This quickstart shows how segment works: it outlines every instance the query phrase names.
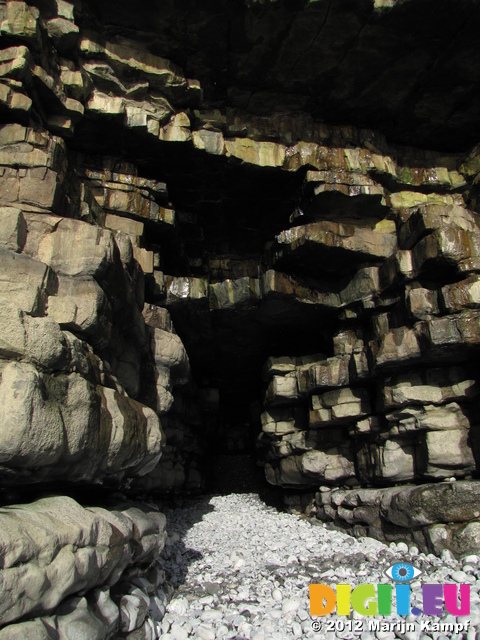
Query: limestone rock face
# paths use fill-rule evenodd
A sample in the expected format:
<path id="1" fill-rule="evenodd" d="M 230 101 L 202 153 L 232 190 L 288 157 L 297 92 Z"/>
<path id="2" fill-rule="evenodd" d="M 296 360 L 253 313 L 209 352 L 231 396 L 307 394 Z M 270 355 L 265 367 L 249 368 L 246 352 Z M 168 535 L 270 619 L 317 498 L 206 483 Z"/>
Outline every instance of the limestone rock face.
<path id="1" fill-rule="evenodd" d="M 6 599 L 1 597 L 0 637 L 73 637 L 79 627 L 87 638 L 157 638 L 163 603 L 149 600 L 165 579 L 152 563 L 164 542 L 164 518 L 133 501 L 126 507 L 104 499 L 109 492 L 137 497 L 201 491 L 216 454 L 255 452 L 269 482 L 294 493 L 316 493 L 316 517 L 345 525 L 358 535 L 411 536 L 424 550 L 477 551 L 479 516 L 474 508 L 480 451 L 478 356 L 480 349 L 480 127 L 479 58 L 476 46 L 480 15 L 469 0 L 415 2 L 298 0 L 193 3 L 179 0 L 152 12 L 150 4 L 108 0 L 0 2 L 0 489 Z"/>

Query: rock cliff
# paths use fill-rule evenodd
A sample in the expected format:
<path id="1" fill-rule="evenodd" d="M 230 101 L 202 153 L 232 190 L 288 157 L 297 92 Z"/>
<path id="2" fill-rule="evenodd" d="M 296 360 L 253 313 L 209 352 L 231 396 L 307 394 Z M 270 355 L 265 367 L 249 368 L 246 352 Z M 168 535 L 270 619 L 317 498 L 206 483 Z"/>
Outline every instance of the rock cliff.
<path id="1" fill-rule="evenodd" d="M 479 470 L 480 456 L 478 357 L 480 350 L 480 76 L 480 6 L 472 0 L 291 0 L 179 1 L 130 3 L 86 0 L 0 1 L 0 368 L 1 638 L 66 638 L 73 627 L 86 638 L 156 638 L 169 590 L 158 556 L 165 542 L 165 519 L 150 497 L 204 490 L 212 453 L 245 452 L 254 444 L 268 483 L 284 488 L 287 503 L 336 526 L 388 540 L 413 539 L 421 549 L 466 553 L 480 548 Z"/>

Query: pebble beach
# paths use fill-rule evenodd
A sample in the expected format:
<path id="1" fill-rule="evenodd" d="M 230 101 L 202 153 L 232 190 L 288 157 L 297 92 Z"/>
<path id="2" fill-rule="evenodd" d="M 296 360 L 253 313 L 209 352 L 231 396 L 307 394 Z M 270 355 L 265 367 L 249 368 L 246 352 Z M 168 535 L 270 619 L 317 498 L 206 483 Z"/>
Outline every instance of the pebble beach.
<path id="1" fill-rule="evenodd" d="M 174 592 L 161 623 L 161 639 L 166 640 L 185 640 L 192 637 L 201 640 L 284 640 L 297 638 L 381 640 L 445 640 L 477 640 L 480 636 L 480 559 L 476 554 L 457 559 L 447 550 L 439 557 L 422 553 L 415 547 L 399 542 L 388 545 L 367 537 L 356 539 L 345 533 L 327 528 L 324 524 L 277 511 L 252 493 L 202 497 L 185 501 L 180 508 L 167 510 L 168 537 L 162 560 Z M 423 573 L 411 584 L 412 608 L 421 602 L 421 582 L 470 584 L 470 612 L 468 616 L 454 616 L 446 611 L 443 616 L 416 615 L 367 618 L 352 611 L 350 616 L 329 615 L 322 617 L 310 616 L 309 585 L 321 583 L 333 586 L 339 583 L 355 586 L 366 583 L 387 583 L 386 570 L 399 561 L 410 563 Z"/>

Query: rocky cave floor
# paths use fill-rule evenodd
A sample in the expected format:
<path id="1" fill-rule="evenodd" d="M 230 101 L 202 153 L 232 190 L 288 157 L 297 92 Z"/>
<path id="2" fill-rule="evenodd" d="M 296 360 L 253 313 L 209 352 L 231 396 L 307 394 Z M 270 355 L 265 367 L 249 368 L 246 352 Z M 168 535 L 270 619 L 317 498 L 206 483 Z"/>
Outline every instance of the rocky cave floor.
<path id="1" fill-rule="evenodd" d="M 224 495 L 209 495 L 183 500 L 179 507 L 166 509 L 168 536 L 161 562 L 175 591 L 159 626 L 160 637 L 164 640 L 184 640 L 190 637 L 205 640 L 283 640 L 294 638 L 389 640 L 397 637 L 406 640 L 473 640 L 480 637 L 480 558 L 474 554 L 458 560 L 447 550 L 440 557 L 422 553 L 414 546 L 409 547 L 403 542 L 384 544 L 370 537 L 356 539 L 340 531 L 329 530 L 325 524 L 292 514 L 283 513 L 265 503 L 256 493 L 231 493 Z M 356 584 L 388 582 L 383 572 L 397 562 L 409 562 L 424 573 L 422 582 L 471 584 L 471 610 L 469 616 L 455 617 L 449 614 L 434 618 L 424 615 L 401 618 L 395 615 L 383 618 L 381 622 L 415 622 L 415 630 L 369 630 L 368 618 L 355 614 L 350 618 L 330 614 L 326 619 L 311 616 L 309 610 L 309 584 Z M 467 631 L 451 634 L 432 630 L 432 623 L 464 623 L 469 620 Z M 412 582 L 412 607 L 421 600 L 421 581 Z M 427 622 L 429 631 L 422 631 L 422 624 Z M 359 621 L 352 631 L 350 620 Z"/>

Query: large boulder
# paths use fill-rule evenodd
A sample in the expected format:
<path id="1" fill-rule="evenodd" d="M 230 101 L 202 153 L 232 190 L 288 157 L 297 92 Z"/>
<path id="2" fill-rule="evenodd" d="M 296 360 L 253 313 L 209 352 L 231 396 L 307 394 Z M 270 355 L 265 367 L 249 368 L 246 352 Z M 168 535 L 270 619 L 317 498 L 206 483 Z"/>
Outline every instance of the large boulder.
<path id="1" fill-rule="evenodd" d="M 407 528 L 451 522 L 463 523 L 477 520 L 480 516 L 479 503 L 480 483 L 473 481 L 449 482 L 407 488 L 395 495 L 382 509 L 387 520 L 393 523 Z"/>
<path id="2" fill-rule="evenodd" d="M 50 497 L 22 505 L 13 505 L 0 509 L 1 532 L 0 539 L 2 598 L 0 605 L 1 626 L 23 618 L 51 612 L 69 595 L 86 592 L 100 585 L 112 586 L 118 582 L 128 567 L 146 565 L 152 562 L 162 550 L 166 539 L 165 516 L 152 508 L 140 504 L 124 503 L 108 509 L 97 507 L 84 508 L 70 497 Z M 32 630 L 41 632 L 42 626 L 31 622 Z M 0 631 L 5 638 L 11 637 L 4 631 Z"/>
<path id="3" fill-rule="evenodd" d="M 67 475 L 69 482 L 101 481 L 106 478 L 120 480 L 125 477 L 145 474 L 155 466 L 159 460 L 164 439 L 159 420 L 152 410 L 110 388 L 95 385 L 76 373 L 52 377 L 41 373 L 31 364 L 12 362 L 3 369 L 0 385 L 2 425 L 0 432 L 0 458 L 6 481 L 33 482 L 52 480 Z"/>

